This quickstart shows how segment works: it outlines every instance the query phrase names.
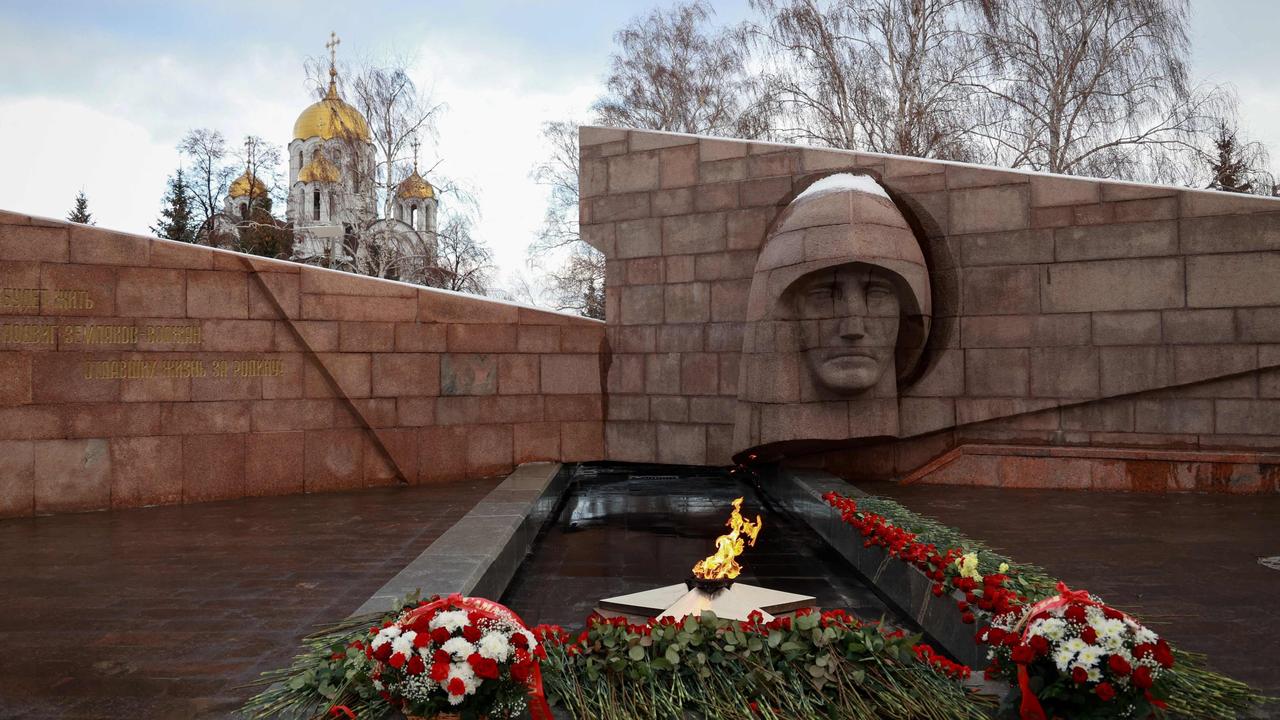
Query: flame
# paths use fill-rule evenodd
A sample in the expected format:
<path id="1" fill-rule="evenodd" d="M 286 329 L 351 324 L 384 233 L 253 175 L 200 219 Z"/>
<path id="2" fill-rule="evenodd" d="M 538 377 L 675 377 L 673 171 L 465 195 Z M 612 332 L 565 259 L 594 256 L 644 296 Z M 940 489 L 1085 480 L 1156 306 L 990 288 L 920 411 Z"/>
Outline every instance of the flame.
<path id="1" fill-rule="evenodd" d="M 734 579 L 739 575 L 742 569 L 736 559 L 748 544 L 753 547 L 762 525 L 762 519 L 758 514 L 754 523 L 744 519 L 740 513 L 743 498 L 739 497 L 732 502 L 733 511 L 726 525 L 731 529 L 730 533 L 719 536 L 716 540 L 717 549 L 714 554 L 698 562 L 693 569 L 694 576 L 703 579 Z"/>

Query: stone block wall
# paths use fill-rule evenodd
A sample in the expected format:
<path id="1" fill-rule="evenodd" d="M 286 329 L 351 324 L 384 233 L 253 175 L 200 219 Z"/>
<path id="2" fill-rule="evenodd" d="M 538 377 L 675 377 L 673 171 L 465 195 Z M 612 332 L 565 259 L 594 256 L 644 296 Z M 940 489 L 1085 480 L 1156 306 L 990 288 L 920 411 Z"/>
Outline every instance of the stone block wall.
<path id="1" fill-rule="evenodd" d="M 525 460 L 595 460 L 603 455 L 601 372 L 603 325 L 597 321 L 399 283 L 28 216 L 0 212 L 0 517 L 358 488 L 399 482 L 426 483 L 505 472 Z"/>
<path id="2" fill-rule="evenodd" d="M 861 467 L 870 474 L 904 476 L 957 446 L 977 444 L 1270 452 L 1280 441 L 1280 199 L 1011 171 L 938 161 L 662 133 L 584 127 L 581 132 L 581 219 L 584 238 L 607 255 L 607 333 L 612 355 L 607 380 L 606 452 L 610 459 L 723 464 L 743 449 L 731 446 L 746 298 L 758 250 L 782 208 L 814 180 L 837 171 L 871 174 L 884 186 L 915 229 L 930 269 L 934 320 L 922 376 L 899 389 L 900 437 L 864 439 L 863 447 L 818 458 L 837 467 Z"/>

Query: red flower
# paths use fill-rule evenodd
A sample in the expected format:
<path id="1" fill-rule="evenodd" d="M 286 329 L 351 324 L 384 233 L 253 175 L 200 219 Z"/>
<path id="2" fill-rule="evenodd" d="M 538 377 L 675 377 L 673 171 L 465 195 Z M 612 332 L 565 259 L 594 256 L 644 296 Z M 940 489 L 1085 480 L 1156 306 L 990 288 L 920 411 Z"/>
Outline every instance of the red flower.
<path id="1" fill-rule="evenodd" d="M 1082 684 L 1088 681 L 1088 673 L 1084 668 L 1077 666 L 1072 669 L 1072 680 L 1078 684 Z"/>
<path id="2" fill-rule="evenodd" d="M 1095 692 L 1100 699 L 1105 702 L 1112 700 L 1116 694 L 1114 687 L 1108 682 L 1104 681 L 1099 684 L 1095 689 Z"/>
<path id="3" fill-rule="evenodd" d="M 409 674 L 414 675 L 418 675 L 424 672 L 425 668 L 425 664 L 420 655 L 415 653 L 409 660 L 406 669 Z"/>
<path id="4" fill-rule="evenodd" d="M 1086 626 L 1082 632 L 1081 637 L 1086 643 L 1093 644 L 1097 641 L 1097 634 L 1092 626 Z"/>
<path id="5" fill-rule="evenodd" d="M 1135 686 L 1141 689 L 1149 689 L 1153 684 L 1150 668 L 1143 666 L 1139 666 L 1133 673 L 1132 679 Z"/>
<path id="6" fill-rule="evenodd" d="M 1020 664 L 1027 664 L 1035 660 L 1036 655 L 1033 649 L 1028 645 L 1018 645 L 1013 648 L 1011 657 L 1014 662 Z"/>
<path id="7" fill-rule="evenodd" d="M 944 586 L 939 583 L 934 583 L 931 589 L 932 594 L 937 597 L 941 597 L 944 593 Z"/>
<path id="8" fill-rule="evenodd" d="M 1067 608 L 1064 614 L 1067 619 L 1073 622 L 1081 624 L 1085 623 L 1086 619 L 1086 613 L 1084 607 L 1079 605 L 1072 605 Z"/>
<path id="9" fill-rule="evenodd" d="M 465 685 L 461 679 L 457 677 L 453 677 L 448 683 L 447 688 L 448 693 L 452 695 L 463 695 L 466 689 Z"/>
<path id="10" fill-rule="evenodd" d="M 430 634 L 426 632 L 419 632 L 415 635 L 414 642 L 414 646 L 418 648 L 424 647 L 432 642 L 432 638 Z"/>
<path id="11" fill-rule="evenodd" d="M 451 635 L 447 628 L 440 627 L 431 631 L 430 635 L 433 642 L 437 644 L 442 644 L 451 639 Z"/>
<path id="12" fill-rule="evenodd" d="M 963 622 L 967 624 L 971 624 L 975 622 L 975 617 L 972 612 L 967 611 L 962 614 L 961 618 Z"/>
<path id="13" fill-rule="evenodd" d="M 437 682 L 443 682 L 448 676 L 450 668 L 450 664 L 447 662 L 435 662 L 432 666 L 430 672 L 431 679 Z"/>
<path id="14" fill-rule="evenodd" d="M 1047 654 L 1049 650 L 1049 644 L 1046 638 L 1037 635 L 1032 637 L 1029 642 L 1029 645 L 1038 656 L 1042 656 Z"/>
<path id="15" fill-rule="evenodd" d="M 512 678 L 518 682 L 522 683 L 527 681 L 532 669 L 532 661 L 521 661 L 513 664 L 510 669 Z"/>
<path id="16" fill-rule="evenodd" d="M 1155 646 L 1149 643 L 1142 643 L 1135 646 L 1134 651 L 1134 656 L 1140 659 L 1145 658 L 1153 654 L 1155 650 Z"/>
<path id="17" fill-rule="evenodd" d="M 477 653 L 473 653 L 467 659 L 469 664 L 475 672 L 477 676 L 488 679 L 497 679 L 499 676 L 499 669 L 496 661 L 482 656 Z"/>
<path id="18" fill-rule="evenodd" d="M 390 642 L 386 642 L 374 651 L 374 656 L 377 660 L 385 662 L 390 657 L 392 650 Z"/>
<path id="19" fill-rule="evenodd" d="M 510 635 L 510 641 L 513 646 L 523 648 L 528 648 L 528 639 L 523 633 L 517 632 Z"/>
<path id="20" fill-rule="evenodd" d="M 482 635 L 481 629 L 474 625 L 469 625 L 463 628 L 463 637 L 469 642 L 474 643 L 479 641 Z"/>
<path id="21" fill-rule="evenodd" d="M 1163 668 L 1171 668 L 1174 664 L 1174 657 L 1170 647 L 1165 640 L 1161 638 L 1157 642 L 1154 653 L 1154 657 Z"/>
<path id="22" fill-rule="evenodd" d="M 1108 665 L 1112 672 L 1120 676 L 1127 676 L 1132 672 L 1132 668 L 1129 662 L 1123 657 L 1119 655 L 1111 655 L 1108 661 Z"/>
<path id="23" fill-rule="evenodd" d="M 393 654 L 390 659 L 389 664 L 396 668 L 401 668 L 405 665 L 406 659 L 405 655 L 402 653 Z"/>

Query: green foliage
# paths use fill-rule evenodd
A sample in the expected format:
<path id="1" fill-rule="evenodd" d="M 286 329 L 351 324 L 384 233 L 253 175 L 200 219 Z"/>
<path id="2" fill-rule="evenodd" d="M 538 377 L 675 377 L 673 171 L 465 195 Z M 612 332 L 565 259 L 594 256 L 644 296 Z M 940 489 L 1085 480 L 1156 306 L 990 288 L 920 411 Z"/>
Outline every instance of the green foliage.
<path id="1" fill-rule="evenodd" d="M 90 225 L 95 225 L 89 212 L 87 208 L 87 196 L 82 189 L 77 195 L 75 199 L 73 208 L 69 213 L 67 217 L 68 221 Z"/>
<path id="2" fill-rule="evenodd" d="M 861 624 L 846 617 L 811 614 L 767 624 L 730 622 L 708 613 L 678 622 L 639 626 L 593 621 L 580 642 L 549 645 L 543 675 L 548 695 L 576 719 L 629 720 L 690 717 L 731 720 L 763 718 L 954 718 L 959 720 L 984 718 L 995 705 L 990 698 L 974 694 L 914 659 L 912 649 L 919 636 L 884 632 L 878 624 Z"/>

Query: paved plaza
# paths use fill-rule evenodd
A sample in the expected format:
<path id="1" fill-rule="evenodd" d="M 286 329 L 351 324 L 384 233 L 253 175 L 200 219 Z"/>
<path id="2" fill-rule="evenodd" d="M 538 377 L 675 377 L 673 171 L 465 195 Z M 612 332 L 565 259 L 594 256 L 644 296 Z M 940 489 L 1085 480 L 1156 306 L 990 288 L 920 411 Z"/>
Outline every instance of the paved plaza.
<path id="1" fill-rule="evenodd" d="M 342 619 L 463 515 L 499 482 L 493 478 L 427 487 L 385 488 L 332 494 L 302 495 L 4 521 L 0 526 L 0 632 L 6 649 L 0 656 L 0 717 L 13 718 L 225 718 L 254 691 L 240 687 L 263 671 L 286 665 L 302 637 L 323 623 Z"/>

